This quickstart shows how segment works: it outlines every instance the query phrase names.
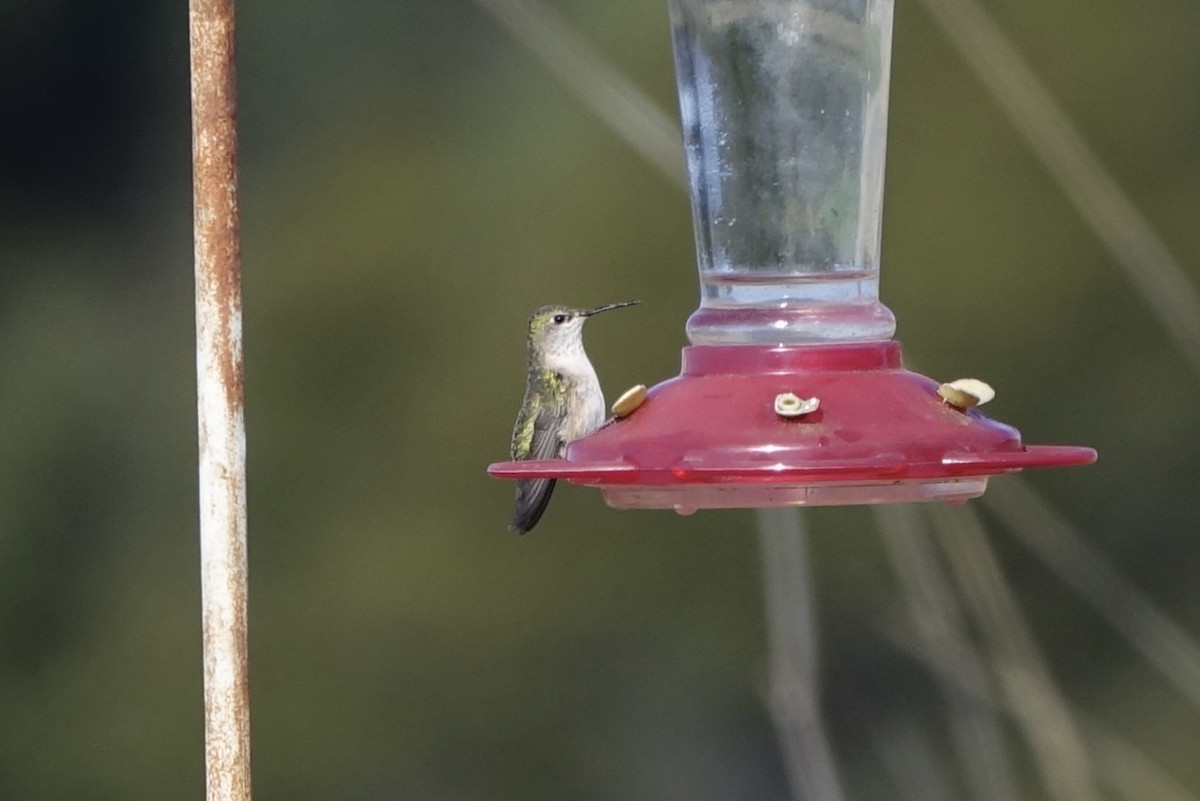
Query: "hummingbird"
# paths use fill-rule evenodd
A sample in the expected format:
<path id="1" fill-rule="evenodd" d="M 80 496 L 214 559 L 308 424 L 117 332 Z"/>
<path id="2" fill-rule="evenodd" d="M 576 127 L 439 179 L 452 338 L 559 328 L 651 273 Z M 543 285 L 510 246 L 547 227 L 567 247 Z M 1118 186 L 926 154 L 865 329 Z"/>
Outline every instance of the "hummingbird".
<path id="1" fill-rule="evenodd" d="M 525 393 L 512 433 L 511 456 L 512 460 L 540 460 L 562 457 L 568 443 L 599 430 L 605 419 L 605 403 L 599 381 L 583 347 L 582 328 L 589 317 L 613 309 L 634 305 L 641 301 L 626 301 L 584 310 L 555 304 L 534 310 L 529 320 L 527 338 L 527 381 Z M 508 529 L 523 535 L 534 527 L 544 512 L 555 485 L 555 479 L 518 480 L 514 516 Z"/>

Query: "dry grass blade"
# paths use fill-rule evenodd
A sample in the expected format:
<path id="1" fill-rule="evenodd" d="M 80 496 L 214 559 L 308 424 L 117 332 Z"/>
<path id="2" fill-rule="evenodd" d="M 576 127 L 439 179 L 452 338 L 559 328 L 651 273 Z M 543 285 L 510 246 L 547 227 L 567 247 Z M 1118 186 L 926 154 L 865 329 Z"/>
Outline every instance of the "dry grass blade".
<path id="1" fill-rule="evenodd" d="M 1014 476 L 996 484 L 983 500 L 1018 540 L 1075 592 L 1095 609 L 1153 665 L 1195 705 L 1200 709 L 1200 645 L 1185 631 L 1171 620 L 1091 546 L 1083 536 L 1032 489 L 1024 479 Z"/>
<path id="2" fill-rule="evenodd" d="M 1196 801 L 1196 797 L 1171 777 L 1167 775 L 1145 755 L 1123 739 L 1097 724 L 1084 721 L 1083 727 L 1089 751 L 1093 754 L 1097 771 L 1109 786 L 1129 801 Z"/>
<path id="3" fill-rule="evenodd" d="M 818 678 L 819 650 L 805 536 L 799 508 L 772 508 L 756 510 L 764 574 L 765 603 L 767 608 L 770 656 L 770 709 L 783 751 L 785 766 L 796 801 L 841 801 L 843 796 L 830 743 L 821 716 Z"/>
<path id="4" fill-rule="evenodd" d="M 679 124 L 627 79 L 551 8 L 538 0 L 474 0 L 555 76 L 559 79 L 613 131 L 667 178 L 681 188 L 686 188 L 682 144 Z"/>
<path id="5" fill-rule="evenodd" d="M 876 506 L 875 511 L 883 540 L 908 603 L 909 613 L 922 643 L 922 650 L 938 663 L 935 675 L 946 703 L 953 742 L 974 798 L 980 801 L 1018 801 L 1021 797 L 1001 728 L 990 700 L 994 692 L 986 665 L 970 638 L 961 606 L 941 567 L 924 518 L 914 505 Z"/>
<path id="6" fill-rule="evenodd" d="M 975 0 L 919 0 L 989 92 L 1089 226 L 1109 250 L 1133 285 L 1169 332 L 1195 372 L 1200 375 L 1200 294 L 1144 215 L 1116 183 L 1062 109 L 1017 52 L 985 9 Z"/>
<path id="7" fill-rule="evenodd" d="M 1082 733 L 1087 751 L 1091 757 L 1098 778 L 1123 798 L 1133 801 L 1197 801 L 1196 797 L 1131 743 L 1078 710 L 1072 712 Z M 896 648 L 919 662 L 947 681 L 958 681 L 961 677 L 947 670 L 940 657 L 927 651 L 925 645 L 915 642 L 919 637 L 905 637 L 898 632 L 899 626 L 889 624 L 880 631 Z M 1015 717 L 1017 713 L 1010 706 L 988 694 L 976 695 L 977 687 L 962 685 L 961 689 L 978 701 Z"/>
<path id="8" fill-rule="evenodd" d="M 1051 796 L 1062 801 L 1094 801 L 1099 798 L 1094 785 L 1091 767 L 1070 712 L 1055 686 L 988 542 L 986 533 L 970 508 L 931 505 L 928 510 L 941 546 L 947 557 L 961 594 L 988 643 L 996 673 L 1007 700 L 1023 730 Z"/>

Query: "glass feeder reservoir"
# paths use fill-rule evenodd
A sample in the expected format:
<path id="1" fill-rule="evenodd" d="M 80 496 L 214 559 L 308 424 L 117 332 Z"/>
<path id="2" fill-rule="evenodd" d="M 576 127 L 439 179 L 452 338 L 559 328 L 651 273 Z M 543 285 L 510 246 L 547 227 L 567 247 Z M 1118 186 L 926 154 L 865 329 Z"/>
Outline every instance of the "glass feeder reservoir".
<path id="1" fill-rule="evenodd" d="M 615 507 L 694 509 L 788 505 L 830 505 L 968 499 L 984 493 L 989 476 L 1021 469 L 1090 463 L 1096 451 L 1072 446 L 1025 446 L 1014 428 L 989 419 L 931 379 L 903 369 L 893 314 L 878 300 L 879 258 L 893 0 L 669 0 L 701 285 L 701 306 L 689 317 L 681 375 L 655 386 L 635 412 L 568 446 L 564 459 L 497 463 L 488 472 L 503 479 L 560 478 L 600 488 Z"/>
<path id="2" fill-rule="evenodd" d="M 688 338 L 695 344 L 794 344 L 886 340 L 895 332 L 895 318 L 878 300 L 880 238 L 893 2 L 877 0 L 822 2 L 791 0 L 671 0 L 670 9 L 701 282 L 701 307 L 688 322 Z"/>

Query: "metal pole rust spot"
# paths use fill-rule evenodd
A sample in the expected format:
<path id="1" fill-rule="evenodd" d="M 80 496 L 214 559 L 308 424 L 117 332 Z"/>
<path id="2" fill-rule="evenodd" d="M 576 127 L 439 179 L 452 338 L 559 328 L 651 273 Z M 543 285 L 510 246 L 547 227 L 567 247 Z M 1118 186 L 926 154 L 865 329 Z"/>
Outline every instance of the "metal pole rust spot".
<path id="1" fill-rule="evenodd" d="M 243 392 L 241 269 L 237 191 L 237 158 L 234 11 L 233 0 L 189 0 L 193 153 L 196 318 L 202 609 L 204 673 L 206 776 L 208 801 L 247 801 L 251 799 L 248 677 L 245 446 Z"/>

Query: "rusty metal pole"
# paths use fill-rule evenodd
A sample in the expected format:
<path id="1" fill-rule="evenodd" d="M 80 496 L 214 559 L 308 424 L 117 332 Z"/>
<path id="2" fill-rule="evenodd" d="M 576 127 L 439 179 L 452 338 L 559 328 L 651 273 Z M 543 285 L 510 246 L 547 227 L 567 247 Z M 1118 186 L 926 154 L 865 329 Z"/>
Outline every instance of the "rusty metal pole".
<path id="1" fill-rule="evenodd" d="M 237 160 L 234 15 L 233 0 L 189 0 L 193 153 L 200 523 L 207 801 L 247 801 L 251 798 L 248 682 L 245 445 L 243 392 L 241 269 L 237 188 Z"/>

